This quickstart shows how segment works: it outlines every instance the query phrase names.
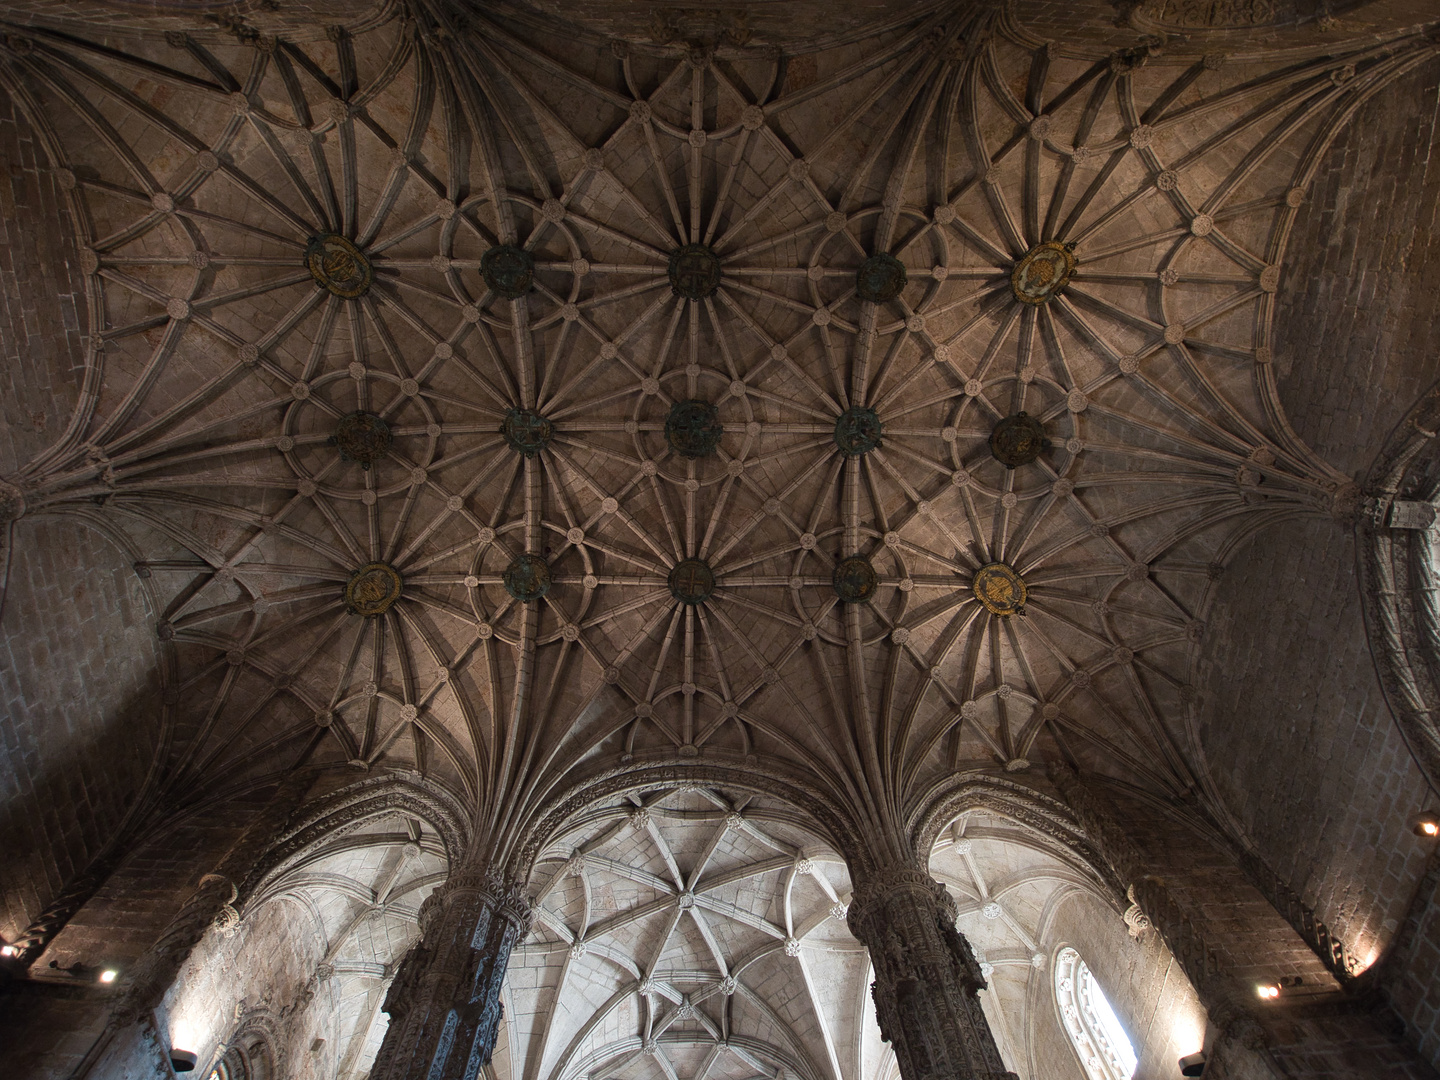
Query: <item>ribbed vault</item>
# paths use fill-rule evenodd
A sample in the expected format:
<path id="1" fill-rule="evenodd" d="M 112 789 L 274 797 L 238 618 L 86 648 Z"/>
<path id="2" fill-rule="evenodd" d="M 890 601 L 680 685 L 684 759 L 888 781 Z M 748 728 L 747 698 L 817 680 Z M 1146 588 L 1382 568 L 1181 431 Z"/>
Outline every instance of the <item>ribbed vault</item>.
<path id="1" fill-rule="evenodd" d="M 478 852 L 501 861 L 575 774 L 651 762 L 778 763 L 849 809 L 879 864 L 904 848 L 903 822 L 927 789 L 953 771 L 1067 760 L 1165 797 L 1203 790 L 1187 716 L 1189 664 L 1218 567 L 1254 531 L 1285 516 L 1350 513 L 1355 488 L 1293 435 L 1275 397 L 1270 323 L 1291 224 L 1329 137 L 1365 97 L 1434 53 L 1423 35 L 1269 56 L 1133 49 L 1105 55 L 1035 38 L 1001 13 L 932 8 L 797 57 L 740 43 L 645 45 L 414 1 L 326 35 L 69 33 L 9 25 L 0 47 L 0 83 L 33 120 L 79 224 L 90 333 L 81 402 L 63 438 L 12 477 L 8 504 L 29 514 L 96 513 L 127 534 L 156 603 L 166 701 L 155 804 L 177 804 L 295 766 L 416 771 L 457 793 L 476 814 Z M 597 1027 L 569 1014 L 509 1035 L 514 1077 L 637 1077 L 859 1076 L 859 998 L 816 991 L 806 964 L 864 965 L 830 908 L 844 899 L 845 870 L 791 827 L 754 822 L 743 800 L 707 789 L 639 804 L 606 802 L 546 851 L 533 877 L 543 916 L 509 984 L 517 1014 L 566 986 L 584 987 Z M 663 930 L 659 953 L 628 945 L 642 923 Z"/>
<path id="2" fill-rule="evenodd" d="M 861 1022 L 868 1013 L 865 952 L 844 926 L 849 880 L 839 856 L 797 823 L 795 811 L 771 800 L 706 787 L 650 792 L 597 805 L 577 818 L 541 855 L 530 885 L 539 902 L 536 929 L 511 962 L 506 994 L 506 1042 L 495 1061 L 496 1076 L 520 1079 L 581 1076 L 681 1080 L 766 1077 L 859 1077 Z"/>

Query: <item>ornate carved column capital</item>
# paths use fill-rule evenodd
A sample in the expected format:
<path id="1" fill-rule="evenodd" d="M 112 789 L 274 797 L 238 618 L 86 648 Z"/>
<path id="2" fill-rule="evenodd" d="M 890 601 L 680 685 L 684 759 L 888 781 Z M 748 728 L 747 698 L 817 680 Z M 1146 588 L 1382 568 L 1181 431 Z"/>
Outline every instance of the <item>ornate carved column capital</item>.
<path id="1" fill-rule="evenodd" d="M 404 959 L 383 1005 L 392 1022 L 371 1073 L 373 1080 L 449 1080 L 473 1076 L 490 1061 L 502 1014 L 500 995 L 510 954 L 529 931 L 533 920 L 533 905 L 524 890 L 524 883 L 506 878 L 499 870 L 488 866 L 465 866 L 453 872 L 448 881 L 423 902 L 420 913 L 421 938 Z"/>
<path id="2" fill-rule="evenodd" d="M 857 882 L 847 917 L 852 932 L 867 946 L 876 975 L 872 990 L 882 1034 L 894 1047 L 904 1080 L 994 1080 L 1007 1075 L 976 995 L 986 984 L 971 948 L 955 927 L 957 908 L 947 891 L 920 864 L 898 863 L 880 867 Z"/>

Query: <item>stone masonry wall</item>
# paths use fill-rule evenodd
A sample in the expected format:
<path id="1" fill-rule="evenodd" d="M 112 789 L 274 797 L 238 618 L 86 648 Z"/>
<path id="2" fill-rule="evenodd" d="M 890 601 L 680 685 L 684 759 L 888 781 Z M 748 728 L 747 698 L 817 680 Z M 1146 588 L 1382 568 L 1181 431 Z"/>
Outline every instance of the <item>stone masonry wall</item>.
<path id="1" fill-rule="evenodd" d="M 1326 520 L 1285 524 L 1259 536 L 1226 570 L 1208 626 L 1200 667 L 1199 737 L 1217 793 L 1263 859 L 1323 918 L 1365 965 L 1373 962 L 1397 930 L 1421 872 L 1422 844 L 1407 830 L 1406 819 L 1425 803 L 1425 785 L 1390 715 L 1377 680 L 1361 620 L 1355 574 L 1354 541 L 1346 528 Z"/>
<path id="2" fill-rule="evenodd" d="M 10 941 L 100 849 L 118 825 L 143 782 L 154 751 L 159 704 L 155 677 L 158 647 L 144 595 L 127 558 L 98 533 L 77 522 L 55 517 L 26 517 L 16 524 L 8 593 L 0 622 L 0 846 L 6 853 L 6 870 L 0 877 L 0 935 Z"/>
<path id="3" fill-rule="evenodd" d="M 83 368 L 87 316 L 73 222 L 66 207 L 65 194 L 32 128 L 12 98 L 0 90 L 0 159 L 6 174 L 0 185 L 0 476 L 11 474 L 62 435 L 77 399 Z"/>

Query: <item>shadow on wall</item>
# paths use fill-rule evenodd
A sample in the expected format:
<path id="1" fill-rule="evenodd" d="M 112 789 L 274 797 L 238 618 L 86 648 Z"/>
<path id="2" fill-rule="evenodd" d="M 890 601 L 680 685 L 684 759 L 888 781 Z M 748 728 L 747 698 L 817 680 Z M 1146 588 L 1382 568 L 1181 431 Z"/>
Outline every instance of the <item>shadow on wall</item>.
<path id="1" fill-rule="evenodd" d="M 1426 804 L 1426 787 L 1387 708 L 1367 643 L 1356 579 L 1355 542 L 1349 527 L 1318 519 L 1285 523 L 1264 532 L 1233 560 L 1220 581 L 1193 682 L 1204 689 L 1197 705 L 1197 733 L 1214 790 L 1235 826 L 1262 859 L 1301 896 L 1345 943 L 1363 966 L 1373 963 L 1396 932 L 1423 868 L 1424 846 L 1408 831 L 1408 817 Z"/>
<path id="2" fill-rule="evenodd" d="M 0 848 L 6 852 L 6 871 L 0 881 L 0 936 L 11 941 L 104 846 L 142 787 L 157 744 L 161 710 L 158 673 L 159 649 L 146 596 L 128 558 L 101 534 L 75 519 L 44 515 L 17 521 L 6 601 L 0 616 Z"/>

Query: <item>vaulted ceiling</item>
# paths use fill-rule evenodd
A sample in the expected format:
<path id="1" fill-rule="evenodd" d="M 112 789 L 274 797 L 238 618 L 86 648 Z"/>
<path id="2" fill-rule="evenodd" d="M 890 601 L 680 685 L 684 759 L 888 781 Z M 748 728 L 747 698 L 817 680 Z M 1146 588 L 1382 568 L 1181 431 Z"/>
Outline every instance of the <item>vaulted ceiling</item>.
<path id="1" fill-rule="evenodd" d="M 1434 53 L 1419 34 L 1250 55 L 1187 44 L 1108 51 L 1039 38 L 1023 16 L 957 7 L 899 5 L 805 45 L 721 18 L 700 44 L 652 27 L 649 41 L 601 38 L 615 12 L 565 33 L 520 8 L 492 18 L 420 0 L 326 35 L 9 27 L 0 47 L 0 83 L 33 123 L 75 220 L 87 323 L 80 398 L 63 437 L 8 478 L 28 514 L 66 513 L 102 524 L 128 546 L 152 599 L 163 657 L 162 798 L 176 803 L 303 762 L 360 770 L 415 769 L 462 795 L 496 854 L 574 777 L 645 761 L 753 763 L 797 777 L 854 814 L 856 832 L 895 837 L 927 792 L 959 768 L 1024 769 L 1065 759 L 1166 797 L 1205 790 L 1187 686 L 1217 568 L 1255 530 L 1286 517 L 1353 512 L 1354 485 L 1295 436 L 1276 397 L 1270 324 L 1291 226 L 1329 137 L 1365 98 Z M 544 972 L 511 997 L 584 985 L 599 1026 L 533 1031 L 514 1076 L 545 1075 L 583 1057 L 595 1077 L 640 1077 L 645 1039 L 690 1061 L 667 1075 L 748 1076 L 792 1042 L 848 1078 L 864 1054 L 856 995 L 815 989 L 864 961 L 829 911 L 849 886 L 834 851 L 805 874 L 802 825 L 737 826 L 731 795 L 707 790 L 652 808 L 648 826 L 621 804 L 594 810 L 540 863 L 542 919 L 519 967 Z M 779 963 L 788 941 L 824 943 L 793 1012 L 714 987 Z M 1023 965 L 1034 934 L 1018 920 L 990 963 Z M 657 953 L 615 944 L 646 920 L 667 928 Z M 765 1028 L 768 1050 L 723 1049 L 732 1025 Z M 669 815 L 696 851 L 682 860 L 654 822 Z M 985 872 L 969 863 L 960 888 L 986 899 Z"/>

